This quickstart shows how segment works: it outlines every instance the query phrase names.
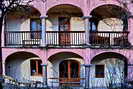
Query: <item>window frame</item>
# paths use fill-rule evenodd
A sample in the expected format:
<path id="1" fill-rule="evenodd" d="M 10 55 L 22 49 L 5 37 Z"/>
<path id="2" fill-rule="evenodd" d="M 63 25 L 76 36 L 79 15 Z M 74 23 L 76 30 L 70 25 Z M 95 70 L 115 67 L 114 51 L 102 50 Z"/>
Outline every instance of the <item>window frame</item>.
<path id="1" fill-rule="evenodd" d="M 43 69 L 41 65 L 42 61 L 37 59 L 33 60 L 30 60 L 30 75 L 33 76 L 42 76 L 43 74 Z M 35 70 L 35 73 L 33 73 L 33 70 Z M 39 71 L 40 69 L 41 71 L 42 72 Z M 33 64 L 33 62 L 34 62 L 34 63 Z M 36 65 L 33 65 L 34 64 Z M 40 66 L 41 66 L 41 67 L 40 68 Z"/>
<path id="2" fill-rule="evenodd" d="M 31 39 L 41 39 L 41 34 L 39 33 L 42 29 L 42 25 L 41 18 L 31 18 L 30 21 L 30 29 L 31 35 Z M 38 23 L 35 25 L 41 25 L 38 27 L 39 26 L 35 26 L 35 28 L 38 28 L 33 30 L 32 27 L 33 29 L 32 24 L 34 22 Z M 39 21 L 40 21 L 40 23 L 36 22 Z"/>
<path id="3" fill-rule="evenodd" d="M 95 78 L 104 78 L 105 76 L 105 65 L 103 64 L 97 64 L 99 65 L 95 65 Z M 101 70 L 101 68 L 102 68 L 102 69 Z"/>

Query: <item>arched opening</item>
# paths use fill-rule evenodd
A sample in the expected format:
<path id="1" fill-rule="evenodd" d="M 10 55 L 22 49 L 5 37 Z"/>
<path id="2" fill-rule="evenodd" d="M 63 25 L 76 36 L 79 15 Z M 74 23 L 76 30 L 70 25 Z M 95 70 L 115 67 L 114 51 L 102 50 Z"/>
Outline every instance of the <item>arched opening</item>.
<path id="1" fill-rule="evenodd" d="M 70 17 L 75 16 L 79 16 L 79 17 L 83 16 L 82 10 L 78 7 L 73 5 L 67 4 L 60 4 L 62 5 L 57 5 L 49 9 L 47 13 L 48 16 L 52 15 L 65 16 L 69 16 Z"/>
<path id="2" fill-rule="evenodd" d="M 112 52 L 104 52 L 106 53 L 102 53 L 94 57 L 91 62 L 93 66 L 91 68 L 91 73 L 92 73 L 90 77 L 91 78 L 92 78 L 94 79 L 90 81 L 91 85 L 91 86 L 98 87 L 101 85 L 107 87 L 111 84 L 113 84 L 110 86 L 113 86 L 124 83 L 125 80 L 127 76 L 127 58 L 124 56 L 120 54 Z M 91 83 L 94 82 L 93 84 Z"/>
<path id="3" fill-rule="evenodd" d="M 81 73 L 79 72 L 84 71 L 80 69 L 80 65 L 83 64 L 84 64 L 83 58 L 77 54 L 69 52 L 62 52 L 57 54 L 56 54 L 50 57 L 48 63 L 48 81 L 49 85 L 52 85 L 57 86 L 59 84 L 64 85 L 71 85 L 69 84 L 76 85 L 80 85 L 80 82 L 82 75 L 79 74 Z M 56 81 L 54 80 L 58 81 L 58 84 L 55 83 L 56 84 L 51 84 L 51 81 Z"/>
<path id="4" fill-rule="evenodd" d="M 33 44 L 38 45 L 40 40 L 39 40 L 41 36 L 41 21 L 40 17 L 41 13 L 35 8 L 30 6 L 21 6 L 16 8 L 15 8 L 9 12 L 8 12 L 6 16 L 5 33 L 6 33 L 5 36 L 6 39 L 5 40 L 6 43 L 4 44 L 7 46 L 16 46 L 31 45 Z M 36 39 L 36 43 L 34 40 L 32 39 Z M 34 42 L 29 42 L 32 40 Z"/>
<path id="5" fill-rule="evenodd" d="M 69 45 L 77 43 L 74 41 L 77 41 L 72 39 L 76 38 L 74 39 L 78 38 L 76 39 L 80 38 L 79 39 L 82 37 L 79 37 L 79 33 L 77 33 L 80 31 L 84 31 L 84 22 L 82 18 L 81 18 L 83 15 L 82 11 L 79 7 L 67 4 L 60 4 L 62 5 L 58 5 L 53 7 L 49 9 L 47 13 L 48 17 L 47 22 L 46 20 L 47 28 L 48 37 L 52 38 L 56 38 L 56 41 L 48 38 L 48 40 L 51 40 L 48 44 L 57 45 Z M 57 36 L 58 34 L 58 32 L 60 32 L 59 36 Z M 73 31 L 79 31 L 77 32 L 72 32 Z M 55 31 L 53 32 L 50 31 Z M 75 35 L 72 34 L 77 34 Z"/>
<path id="6" fill-rule="evenodd" d="M 106 5 L 100 6 L 98 7 L 91 11 L 93 12 L 91 12 L 92 18 L 90 19 L 91 25 L 91 31 L 97 30 L 98 31 L 123 31 L 128 30 L 127 11 L 121 7 L 114 5 L 112 5 L 108 4 L 110 5 Z"/>
<path id="7" fill-rule="evenodd" d="M 11 77 L 16 80 L 23 82 L 37 81 L 41 81 L 42 83 L 42 68 L 41 64 L 42 62 L 40 58 L 36 55 L 32 53 L 26 52 L 18 52 L 14 53 L 10 55 L 6 58 L 5 65 L 5 73 L 6 75 Z"/>
<path id="8" fill-rule="evenodd" d="M 93 10 L 92 11 L 90 15 L 93 17 L 91 18 L 90 19 L 90 32 L 92 35 L 90 36 L 90 40 L 91 44 L 97 45 L 108 46 L 108 45 L 111 46 L 119 46 L 117 47 L 121 46 L 126 47 L 129 45 L 128 38 L 128 20 L 127 16 L 128 12 L 123 8 L 115 5 L 107 4 L 109 5 L 103 5 L 98 7 Z"/>

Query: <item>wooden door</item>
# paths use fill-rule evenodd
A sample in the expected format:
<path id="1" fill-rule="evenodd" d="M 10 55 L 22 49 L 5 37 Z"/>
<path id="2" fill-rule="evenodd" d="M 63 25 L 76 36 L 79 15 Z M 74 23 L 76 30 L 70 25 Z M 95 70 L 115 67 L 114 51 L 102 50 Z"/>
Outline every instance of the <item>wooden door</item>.
<path id="1" fill-rule="evenodd" d="M 70 18 L 66 17 L 59 17 L 59 44 L 62 45 L 70 45 Z"/>
<path id="2" fill-rule="evenodd" d="M 80 83 L 80 63 L 76 61 L 72 60 L 66 60 L 62 62 L 61 62 L 59 66 L 59 70 L 60 78 L 59 77 L 60 81 L 60 84 L 67 85 L 79 85 Z"/>

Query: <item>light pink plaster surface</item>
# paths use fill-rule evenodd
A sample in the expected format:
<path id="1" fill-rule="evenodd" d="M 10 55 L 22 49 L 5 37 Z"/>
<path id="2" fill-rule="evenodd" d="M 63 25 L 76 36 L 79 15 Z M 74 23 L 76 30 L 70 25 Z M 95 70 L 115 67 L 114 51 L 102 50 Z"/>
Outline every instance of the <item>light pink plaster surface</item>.
<path id="1" fill-rule="evenodd" d="M 43 64 L 47 64 L 48 58 L 51 56 L 61 52 L 71 52 L 80 55 L 82 57 L 86 64 L 90 64 L 91 60 L 97 55 L 106 52 L 111 52 L 118 53 L 124 56 L 128 59 L 128 63 L 129 63 L 133 64 L 133 49 L 88 49 L 90 48 L 84 49 L 51 49 L 45 50 L 47 49 L 42 49 L 36 48 L 38 49 L 18 48 L 2 48 L 2 53 L 3 51 L 2 57 L 4 62 L 8 56 L 14 53 L 19 52 L 27 52 L 32 53 L 38 56 L 43 62 Z M 82 12 L 83 12 L 84 16 L 89 16 L 92 10 L 99 6 L 107 4 L 111 4 L 120 6 L 122 5 L 115 1 L 117 0 L 48 0 L 45 2 L 44 3 L 40 0 L 36 0 L 33 4 L 33 5 L 41 14 L 41 16 L 46 16 L 47 11 L 51 8 L 57 5 L 66 4 L 68 4 L 76 6 L 80 8 L 81 8 Z M 128 31 L 130 32 L 129 35 L 129 43 L 130 41 L 132 45 L 133 43 L 133 19 L 129 19 L 129 26 Z M 128 4 L 129 10 L 133 15 L 133 4 L 130 4 L 129 6 Z M 2 40 L 4 40 L 4 37 L 2 37 Z"/>
<path id="2" fill-rule="evenodd" d="M 121 6 L 121 4 L 120 4 L 115 0 L 92 0 L 94 1 L 90 0 L 47 0 L 44 2 L 41 1 L 41 0 L 37 0 L 32 3 L 33 8 L 34 6 L 39 12 L 40 10 L 41 16 L 46 16 L 47 11 L 51 8 L 57 5 L 65 4 L 77 6 L 77 7 L 81 8 L 82 12 L 83 12 L 84 16 L 89 16 L 89 15 L 93 9 L 95 9 L 97 7 L 102 6 L 100 5 L 111 4 Z M 7 56 L 11 55 L 11 54 L 16 52 L 23 51 L 30 52 L 37 55 L 46 62 L 47 59 L 52 55 L 56 54 L 60 52 L 72 52 L 77 54 L 83 57 L 84 60 L 88 63 L 90 63 L 90 60 L 97 54 L 95 53 L 100 53 L 105 52 L 105 50 L 99 49 L 93 50 L 92 48 L 91 51 L 88 47 L 88 49 L 51 49 L 47 50 L 43 49 L 30 49 L 22 48 L 24 49 L 16 48 L 4 48 L 2 49 L 3 51 L 3 60 L 5 60 Z M 122 50 L 113 49 L 113 50 L 111 49 L 107 51 L 109 51 L 119 53 L 126 56 L 128 58 L 129 58 L 128 55 L 131 54 L 132 50 L 127 49 L 127 50 L 122 49 Z M 129 43 L 130 41 L 132 45 L 133 43 L 133 30 L 132 32 L 133 26 L 133 19 L 129 19 L 129 27 L 128 31 L 130 32 L 129 35 Z M 129 9 L 133 14 L 133 7 L 132 9 L 133 5 L 131 4 L 128 5 Z M 133 58 L 129 59 L 132 60 L 132 59 Z M 2 40 L 4 40 L 3 38 Z"/>

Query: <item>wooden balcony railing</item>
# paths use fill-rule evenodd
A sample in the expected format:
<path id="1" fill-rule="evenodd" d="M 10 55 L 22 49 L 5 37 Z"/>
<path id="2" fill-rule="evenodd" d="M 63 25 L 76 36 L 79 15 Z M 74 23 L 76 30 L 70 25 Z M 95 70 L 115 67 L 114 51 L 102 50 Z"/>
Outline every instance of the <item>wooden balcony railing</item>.
<path id="1" fill-rule="evenodd" d="M 46 44 L 49 46 L 81 46 L 85 45 L 85 31 L 47 31 L 46 34 Z"/>
<path id="2" fill-rule="evenodd" d="M 45 45 L 55 47 L 58 46 L 73 46 L 71 47 L 80 46 L 84 46 L 86 43 L 88 36 L 86 39 L 85 32 L 86 31 L 46 31 L 45 40 L 46 43 L 43 44 L 47 44 Z M 113 47 L 111 46 L 120 47 L 129 47 L 128 36 L 128 32 L 90 32 L 89 38 L 89 42 L 91 46 L 95 47 Z M 41 31 L 5 31 L 5 46 L 23 46 L 40 46 L 42 41 L 41 36 Z"/>
<path id="3" fill-rule="evenodd" d="M 117 46 L 121 47 L 125 47 L 129 46 L 128 37 L 128 32 L 106 32 L 102 31 L 100 32 L 90 32 L 90 44 L 93 46 L 110 47 L 113 46 L 119 47 Z"/>
<path id="4" fill-rule="evenodd" d="M 5 46 L 39 46 L 41 41 L 40 38 L 41 40 L 41 31 L 5 31 Z"/>

